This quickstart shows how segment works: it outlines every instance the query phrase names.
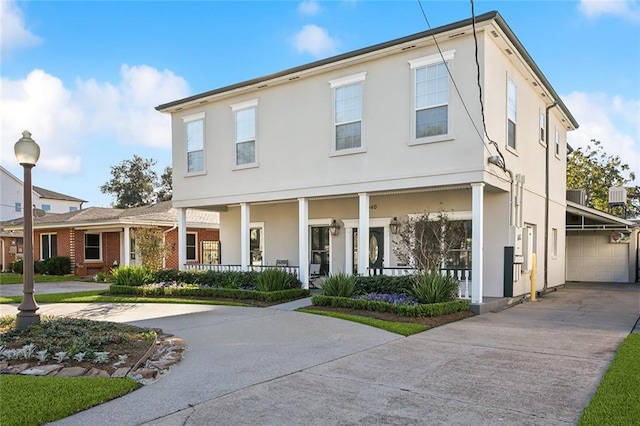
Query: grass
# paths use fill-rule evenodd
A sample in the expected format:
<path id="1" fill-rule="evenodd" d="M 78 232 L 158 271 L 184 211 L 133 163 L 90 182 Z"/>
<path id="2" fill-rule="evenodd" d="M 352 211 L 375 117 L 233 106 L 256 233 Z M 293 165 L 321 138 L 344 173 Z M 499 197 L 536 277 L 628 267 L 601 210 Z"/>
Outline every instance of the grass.
<path id="1" fill-rule="evenodd" d="M 23 426 L 38 425 L 61 419 L 83 410 L 128 393 L 136 389 L 141 385 L 129 378 L 114 379 L 110 378 L 85 378 L 41 377 L 2 375 L 0 379 L 0 393 L 2 400 L 0 407 L 0 424 L 4 426 Z"/>
<path id="2" fill-rule="evenodd" d="M 102 290 L 98 290 L 83 292 L 62 293 L 48 294 L 37 294 L 37 288 L 35 298 L 38 303 L 161 303 L 184 304 L 224 305 L 227 306 L 251 306 L 247 304 L 237 302 L 206 299 L 177 298 L 163 297 L 141 297 L 115 296 L 103 295 L 108 291 Z M 22 295 L 14 296 L 0 297 L 0 304 L 13 304 L 22 302 Z"/>
<path id="3" fill-rule="evenodd" d="M 76 281 L 80 280 L 80 277 L 73 275 L 65 275 L 61 276 L 51 275 L 43 275 L 37 274 L 33 276 L 36 283 L 51 282 Z M 5 284 L 18 284 L 23 282 L 23 277 L 21 274 L 9 273 L 0 273 L 0 285 Z"/>
<path id="4" fill-rule="evenodd" d="M 388 321 L 366 317 L 329 311 L 311 310 L 302 308 L 297 311 L 308 313 L 326 316 L 356 322 L 362 324 L 367 325 L 405 336 L 407 336 L 428 330 L 430 327 L 426 325 L 422 324 L 405 323 Z"/>
<path id="5" fill-rule="evenodd" d="M 592 400 L 585 409 L 579 422 L 579 426 L 605 425 L 637 425 L 640 418 L 640 398 L 638 397 L 640 389 L 640 334 L 632 333 L 623 342 L 603 378 Z"/>

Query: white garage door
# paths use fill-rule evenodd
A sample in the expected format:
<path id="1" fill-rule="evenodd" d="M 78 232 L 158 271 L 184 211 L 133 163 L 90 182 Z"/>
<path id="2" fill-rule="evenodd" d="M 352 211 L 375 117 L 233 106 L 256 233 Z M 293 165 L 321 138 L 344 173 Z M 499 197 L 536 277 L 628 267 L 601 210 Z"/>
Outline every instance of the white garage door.
<path id="1" fill-rule="evenodd" d="M 609 232 L 585 235 L 568 235 L 566 239 L 567 249 L 567 281 L 623 282 L 629 282 L 629 244 L 610 244 Z"/>

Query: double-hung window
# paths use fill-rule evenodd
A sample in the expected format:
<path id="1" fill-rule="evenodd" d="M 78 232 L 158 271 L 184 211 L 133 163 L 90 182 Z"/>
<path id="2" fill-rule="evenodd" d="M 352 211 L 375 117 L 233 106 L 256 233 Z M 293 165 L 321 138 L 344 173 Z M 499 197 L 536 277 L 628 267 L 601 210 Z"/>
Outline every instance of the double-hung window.
<path id="1" fill-rule="evenodd" d="M 21 212 L 22 210 L 22 203 L 18 202 L 15 202 L 15 212 Z"/>
<path id="2" fill-rule="evenodd" d="M 363 72 L 358 74 L 329 81 L 333 90 L 334 106 L 334 152 L 353 150 L 357 150 L 362 149 L 363 83 L 367 74 Z"/>
<path id="3" fill-rule="evenodd" d="M 513 149 L 516 149 L 516 129 L 517 107 L 517 89 L 515 84 L 510 78 L 507 81 L 507 146 Z"/>
<path id="4" fill-rule="evenodd" d="M 51 210 L 51 205 L 49 204 L 42 204 L 42 210 L 46 212 L 50 212 Z"/>
<path id="5" fill-rule="evenodd" d="M 236 166 L 249 166 L 257 164 L 256 144 L 257 140 L 256 134 L 257 110 L 258 100 L 252 100 L 231 106 L 234 113 L 235 123 L 235 148 Z"/>
<path id="6" fill-rule="evenodd" d="M 451 50 L 442 53 L 408 61 L 413 72 L 413 92 L 414 96 L 413 103 L 413 139 L 419 142 L 424 142 L 440 140 L 450 134 L 450 122 L 451 114 L 449 102 L 449 63 L 453 59 L 455 51 Z"/>
<path id="7" fill-rule="evenodd" d="M 545 134 L 546 120 L 545 113 L 541 111 L 539 113 L 539 117 L 540 137 L 540 141 L 544 146 L 545 144 Z"/>
<path id="8" fill-rule="evenodd" d="M 40 260 L 46 260 L 52 257 L 57 257 L 57 234 L 41 234 L 40 241 L 41 255 Z"/>
<path id="9" fill-rule="evenodd" d="M 555 155 L 558 156 L 560 155 L 560 133 L 556 127 L 555 132 Z"/>
<path id="10" fill-rule="evenodd" d="M 183 117 L 183 120 L 185 127 L 186 147 L 187 173 L 199 173 L 204 172 L 204 133 L 205 129 L 204 126 L 205 114 L 203 112 Z"/>
<path id="11" fill-rule="evenodd" d="M 197 261 L 197 233 L 186 233 L 186 261 Z"/>
<path id="12" fill-rule="evenodd" d="M 84 233 L 84 255 L 85 260 L 101 260 L 101 234 Z"/>

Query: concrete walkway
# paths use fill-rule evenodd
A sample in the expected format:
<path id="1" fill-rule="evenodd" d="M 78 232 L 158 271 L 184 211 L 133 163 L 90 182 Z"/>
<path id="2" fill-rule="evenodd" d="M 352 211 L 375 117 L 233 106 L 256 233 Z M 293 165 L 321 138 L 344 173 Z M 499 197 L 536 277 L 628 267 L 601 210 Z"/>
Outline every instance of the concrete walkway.
<path id="1" fill-rule="evenodd" d="M 63 293 L 76 292 L 98 290 L 109 290 L 109 284 L 105 283 L 100 283 L 76 281 L 62 281 L 64 282 L 36 283 L 34 286 L 36 295 L 39 294 Z M 6 284 L 0 285 L 0 296 L 11 296 L 22 295 L 23 285 L 21 284 Z"/>
<path id="2" fill-rule="evenodd" d="M 133 308 L 80 305 L 58 305 L 57 310 L 92 318 L 132 322 L 140 326 L 159 327 L 184 339 L 188 346 L 183 359 L 161 379 L 132 393 L 55 423 L 61 425 L 202 425 L 206 424 L 261 425 L 405 424 L 489 425 L 500 424 L 537 425 L 574 425 L 589 401 L 621 341 L 627 336 L 640 316 L 640 285 L 568 285 L 536 302 L 525 303 L 503 311 L 470 318 L 406 338 L 366 326 L 330 318 L 283 310 L 215 306 L 189 307 L 200 311 L 191 313 L 180 311 L 185 305 L 138 305 Z"/>

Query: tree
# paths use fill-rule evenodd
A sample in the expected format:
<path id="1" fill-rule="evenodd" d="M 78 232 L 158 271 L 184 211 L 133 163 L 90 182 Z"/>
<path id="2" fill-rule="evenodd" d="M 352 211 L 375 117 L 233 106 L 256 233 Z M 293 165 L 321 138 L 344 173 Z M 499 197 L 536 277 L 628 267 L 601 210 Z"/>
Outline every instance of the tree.
<path id="1" fill-rule="evenodd" d="M 408 217 L 403 223 L 395 241 L 394 253 L 400 261 L 424 271 L 432 272 L 439 271 L 444 264 L 450 250 L 461 246 L 465 237 L 464 223 L 457 221 L 450 221 L 446 213 L 442 211 L 437 214 L 424 213 Z"/>
<path id="2" fill-rule="evenodd" d="M 114 207 L 119 208 L 129 208 L 142 206 L 152 204 L 157 199 L 154 191 L 157 184 L 157 173 L 151 168 L 156 164 L 156 160 L 150 159 L 144 159 L 135 154 L 132 160 L 123 160 L 120 164 L 111 167 L 112 178 L 99 188 L 102 193 L 115 195 L 116 199 Z"/>
<path id="3" fill-rule="evenodd" d="M 623 186 L 627 188 L 627 217 L 636 217 L 640 215 L 640 187 L 630 185 L 635 179 L 635 173 L 630 170 L 628 165 L 623 163 L 619 156 L 610 155 L 606 153 L 600 141 L 592 139 L 585 149 L 579 148 L 569 154 L 567 164 L 567 189 L 581 189 L 586 191 L 586 206 L 603 211 L 608 211 L 608 197 L 610 187 Z M 623 208 L 617 208 L 611 212 L 621 216 L 623 212 Z"/>
<path id="4" fill-rule="evenodd" d="M 157 202 L 166 201 L 170 201 L 172 198 L 172 170 L 171 166 L 166 166 L 160 178 L 160 186 L 157 192 Z"/>
<path id="5" fill-rule="evenodd" d="M 159 228 L 138 228 L 132 231 L 135 242 L 136 252 L 140 254 L 143 266 L 147 267 L 152 271 L 156 271 L 162 268 L 163 264 L 163 259 L 169 256 L 173 251 L 173 247 L 165 243 L 162 230 Z"/>

